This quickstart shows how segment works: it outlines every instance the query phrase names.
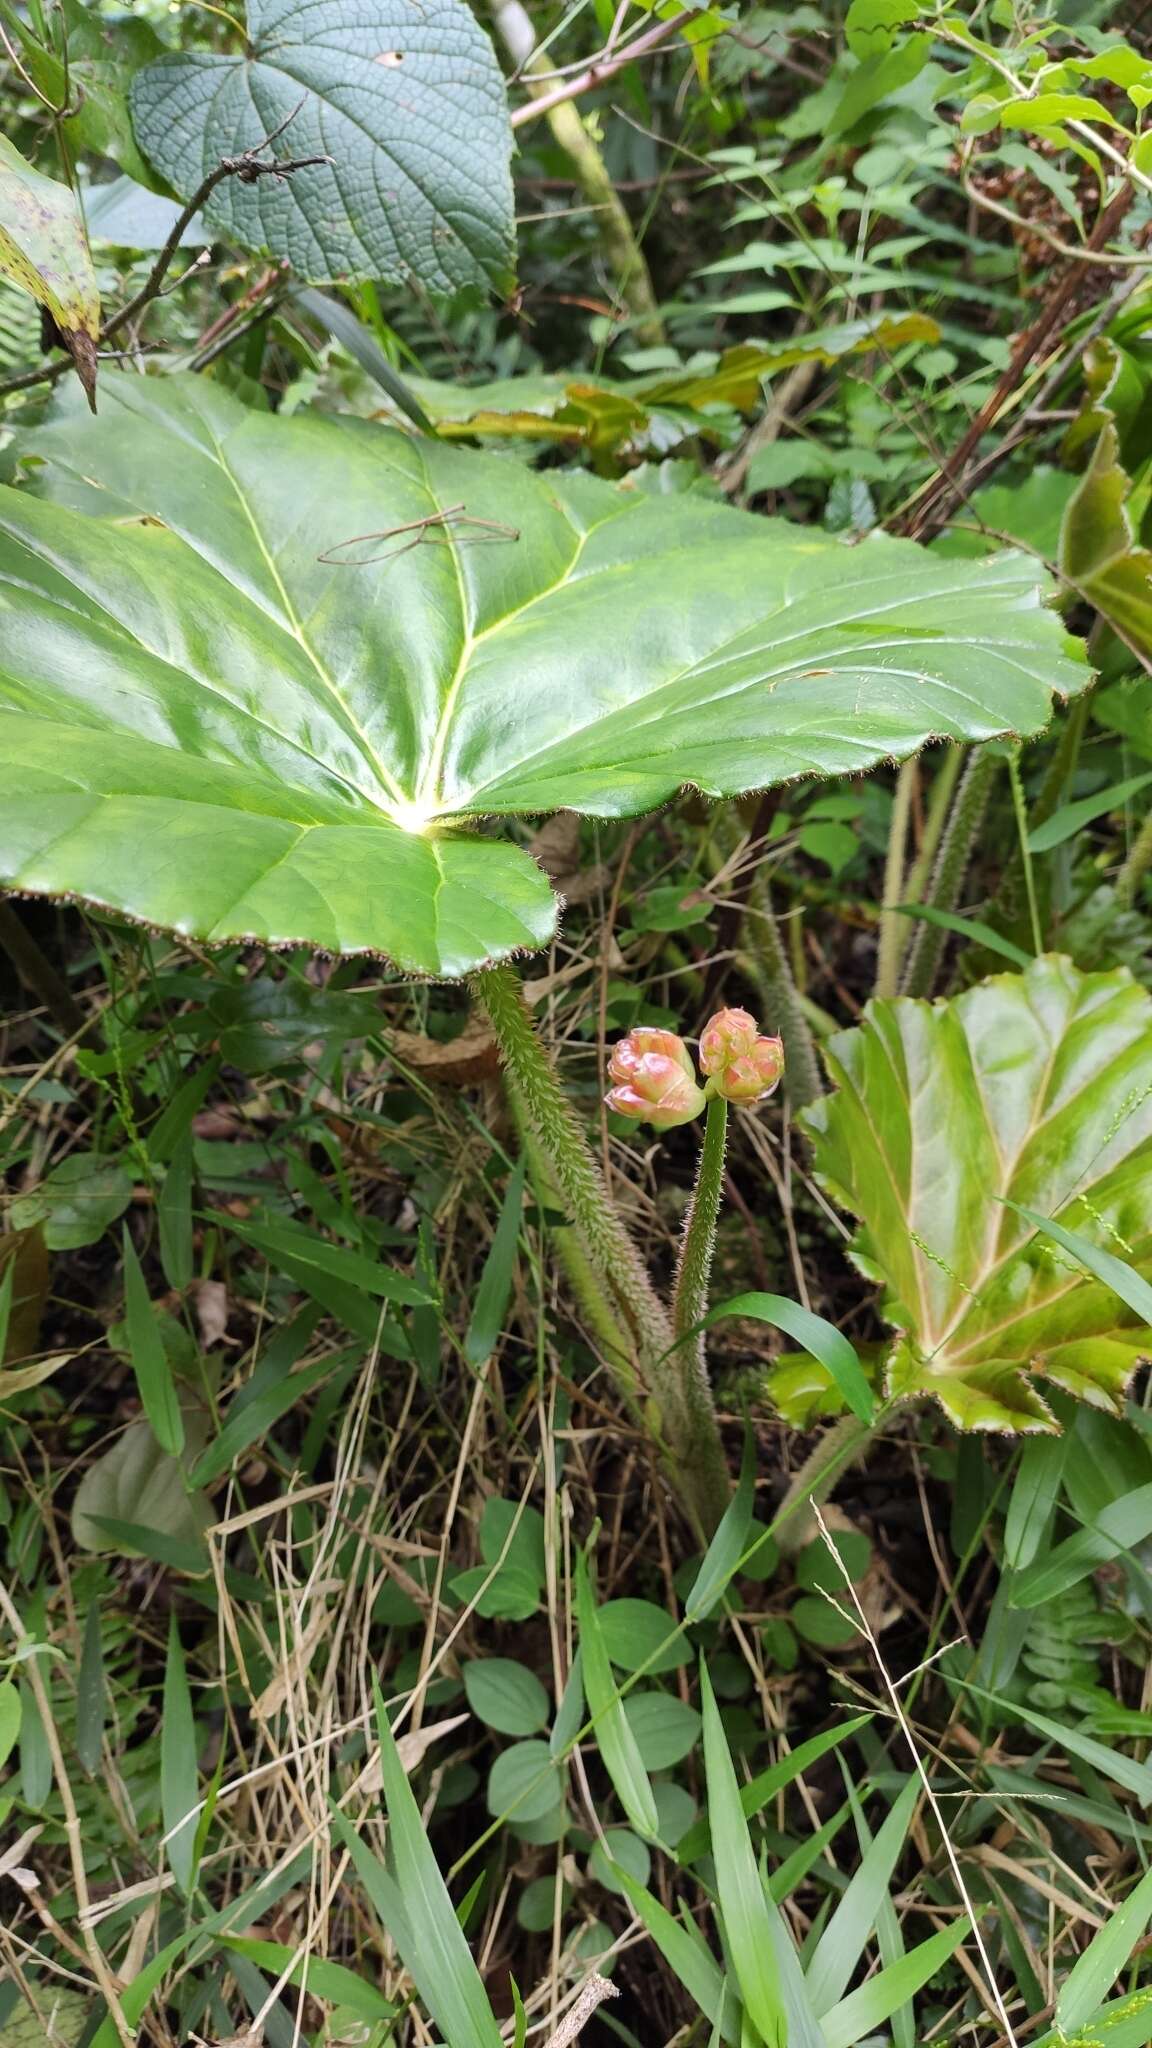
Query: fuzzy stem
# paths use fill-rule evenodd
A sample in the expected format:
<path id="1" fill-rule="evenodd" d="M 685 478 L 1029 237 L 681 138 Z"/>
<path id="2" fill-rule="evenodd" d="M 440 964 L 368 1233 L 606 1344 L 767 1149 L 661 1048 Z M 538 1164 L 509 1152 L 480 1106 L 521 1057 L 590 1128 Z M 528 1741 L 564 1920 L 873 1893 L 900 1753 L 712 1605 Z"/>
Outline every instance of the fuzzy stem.
<path id="1" fill-rule="evenodd" d="M 757 873 L 749 903 L 753 913 L 747 924 L 747 943 L 759 969 L 758 979 L 767 1028 L 782 1036 L 785 1052 L 785 1088 L 794 1113 L 819 1099 L 824 1090 L 815 1040 L 793 977 L 778 924 L 774 914 L 766 879 Z"/>
<path id="2" fill-rule="evenodd" d="M 1146 873 L 1152 865 L 1152 811 L 1149 811 L 1121 869 L 1117 881 L 1117 896 L 1120 903 L 1126 907 L 1131 907 L 1135 902 L 1138 891 Z"/>
<path id="3" fill-rule="evenodd" d="M 642 1407 L 642 1390 L 638 1380 L 635 1342 L 613 1311 L 611 1301 L 597 1277 L 575 1226 L 554 1231 L 551 1241 L 588 1328 L 607 1355 L 607 1362 L 620 1390 L 638 1414 Z M 510 1070 L 504 1071 L 507 1096 L 528 1165 L 530 1177 L 542 1210 L 547 1206 L 564 1207 L 564 1203 Z"/>
<path id="4" fill-rule="evenodd" d="M 791 1481 L 772 1523 L 773 1532 L 782 1552 L 792 1556 L 811 1539 L 816 1530 L 811 1507 L 822 1505 L 845 1470 L 863 1456 L 878 1427 L 878 1423 L 866 1424 L 854 1415 L 846 1415 L 829 1427 Z"/>
<path id="5" fill-rule="evenodd" d="M 642 1348 L 660 1352 L 673 1341 L 669 1323 L 639 1256 L 609 1194 L 580 1124 L 564 1095 L 553 1063 L 534 1028 L 518 978 L 507 965 L 497 965 L 478 971 L 472 982 L 490 1020 L 504 1064 L 512 1079 L 548 1167 L 582 1236 L 590 1257 L 608 1287 L 616 1312 Z"/>
<path id="6" fill-rule="evenodd" d="M 546 1175 L 554 1181 L 580 1234 L 573 1277 L 579 1297 L 588 1305 L 594 1296 L 599 1304 L 595 1317 L 611 1368 L 626 1401 L 635 1413 L 639 1385 L 644 1423 L 663 1456 L 669 1480 L 694 1522 L 709 1535 L 727 1502 L 728 1485 L 722 1444 L 706 1378 L 681 1363 L 669 1318 L 609 1194 L 581 1126 L 564 1095 L 551 1058 L 534 1029 L 518 979 L 506 964 L 480 970 L 472 984 L 490 1019 L 518 1111 L 527 1120 Z M 620 1356 L 617 1335 L 626 1331 L 636 1359 L 636 1372 Z"/>
<path id="7" fill-rule="evenodd" d="M 1033 829 L 1048 820 L 1062 801 L 1075 773 L 1088 722 L 1092 693 L 1087 689 L 1075 700 L 1065 719 L 1059 740 L 1032 808 L 1031 821 Z"/>
<path id="8" fill-rule="evenodd" d="M 964 761 L 964 751 L 960 745 L 953 743 L 946 748 L 944 758 L 934 778 L 928 803 L 921 846 L 909 869 L 905 885 L 905 900 L 910 903 L 920 903 L 934 864 L 947 819 L 953 795 Z M 902 951 L 906 951 L 911 935 L 910 927 L 905 923 Z"/>
<path id="9" fill-rule="evenodd" d="M 726 1099 L 714 1094 L 709 1100 L 694 1192 L 684 1227 L 673 1302 L 673 1323 L 676 1338 L 679 1342 L 700 1323 L 707 1313 L 718 1216 L 723 1192 L 728 1106 Z M 702 1336 L 695 1341 L 702 1346 Z"/>
<path id="10" fill-rule="evenodd" d="M 919 762 L 913 757 L 903 763 L 897 775 L 889 829 L 879 932 L 875 993 L 878 997 L 889 998 L 897 994 L 899 971 L 906 933 L 906 921 L 898 907 L 904 894 L 906 851 L 913 800 L 919 775 Z"/>
<path id="11" fill-rule="evenodd" d="M 671 1360 L 677 1379 L 676 1430 L 687 1446 L 697 1516 L 706 1534 L 712 1534 L 729 1501 L 730 1481 L 719 1435 L 708 1372 L 704 1333 L 697 1328 L 707 1313 L 717 1225 L 724 1185 L 728 1103 L 723 1097 L 713 1096 L 709 1099 L 695 1187 L 684 1227 L 673 1302 L 676 1348 Z"/>
<path id="12" fill-rule="evenodd" d="M 932 907 L 951 912 L 955 910 L 1001 758 L 986 747 L 973 750 L 958 789 L 934 871 L 928 899 Z M 931 994 L 947 934 L 946 929 L 925 921 L 919 924 L 908 958 L 901 993 L 919 998 Z"/>

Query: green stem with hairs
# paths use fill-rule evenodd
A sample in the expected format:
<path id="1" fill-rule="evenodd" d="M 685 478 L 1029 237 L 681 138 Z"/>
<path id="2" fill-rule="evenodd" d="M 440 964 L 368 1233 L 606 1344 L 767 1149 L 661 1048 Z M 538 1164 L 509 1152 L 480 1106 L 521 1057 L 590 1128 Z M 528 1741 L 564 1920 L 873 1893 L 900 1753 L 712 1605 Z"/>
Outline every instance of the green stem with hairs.
<path id="1" fill-rule="evenodd" d="M 673 1339 L 668 1318 L 655 1293 L 639 1255 L 613 1203 L 583 1130 L 562 1090 L 553 1062 L 536 1032 L 517 976 L 507 965 L 482 968 L 473 978 L 473 986 L 489 1017 L 502 1058 L 537 1141 L 573 1221 L 581 1231 L 589 1257 L 606 1284 L 615 1311 L 640 1348 L 663 1350 Z"/>
<path id="2" fill-rule="evenodd" d="M 1117 898 L 1126 907 L 1131 907 L 1135 902 L 1138 890 L 1152 863 L 1152 810 L 1150 810 L 1130 850 L 1117 878 Z"/>
<path id="3" fill-rule="evenodd" d="M 964 749 L 953 742 L 946 748 L 943 760 L 934 778 L 928 802 L 920 848 L 909 869 L 905 885 L 905 900 L 910 903 L 920 903 L 932 871 L 949 813 L 955 788 L 964 762 Z M 911 930 L 906 921 L 903 942 L 905 951 L 911 935 Z"/>
<path id="4" fill-rule="evenodd" d="M 824 1091 L 815 1039 L 794 978 L 772 904 L 766 879 L 758 872 L 752 888 L 745 938 L 757 971 L 756 981 L 768 1029 L 780 1034 L 785 1048 L 785 1088 L 794 1113 L 817 1100 Z"/>
<path id="5" fill-rule="evenodd" d="M 1032 829 L 1047 821 L 1063 801 L 1076 771 L 1083 740 L 1087 729 L 1091 702 L 1091 690 L 1086 690 L 1076 699 L 1065 717 L 1059 742 L 1052 756 L 1031 812 Z"/>
<path id="6" fill-rule="evenodd" d="M 713 1094 L 708 1101 L 705 1128 L 693 1197 L 684 1226 L 673 1301 L 673 1326 L 677 1342 L 683 1342 L 697 1327 L 707 1313 L 718 1216 L 723 1193 L 728 1111 L 727 1099 Z M 695 1340 L 702 1347 L 702 1335 Z"/>
<path id="7" fill-rule="evenodd" d="M 794 1555 L 818 1533 L 811 1507 L 823 1505 L 844 1472 L 864 1455 L 879 1427 L 879 1420 L 867 1425 L 854 1415 L 846 1415 L 827 1429 L 791 1481 L 771 1526 L 781 1550 L 787 1555 Z"/>
<path id="8" fill-rule="evenodd" d="M 560 1264 L 589 1331 L 606 1354 L 616 1384 L 639 1416 L 642 1412 L 642 1392 L 636 1374 L 636 1346 L 614 1311 L 604 1287 L 599 1283 L 578 1231 L 570 1226 L 554 1232 L 552 1240 Z M 521 1095 L 510 1071 L 505 1069 L 505 1088 L 539 1207 L 564 1208 L 564 1200 L 532 1126 Z"/>
<path id="9" fill-rule="evenodd" d="M 581 1301 L 597 1304 L 591 1317 L 605 1345 L 606 1360 L 629 1407 L 640 1412 L 664 1459 L 670 1481 L 694 1521 L 708 1534 L 726 1505 L 728 1489 L 723 1450 L 707 1380 L 676 1345 L 672 1325 L 608 1191 L 585 1134 L 563 1092 L 552 1059 L 535 1030 L 517 976 L 507 965 L 479 970 L 471 983 L 489 1018 L 502 1057 L 516 1114 L 525 1120 L 546 1177 L 554 1184 L 580 1236 L 574 1260 L 564 1255 Z M 621 1358 L 620 1337 L 626 1332 L 629 1358 Z"/>
<path id="10" fill-rule="evenodd" d="M 962 778 L 941 843 L 927 900 L 931 907 L 950 912 L 956 908 L 1001 758 L 988 748 L 976 748 L 972 752 Z M 908 955 L 901 993 L 922 998 L 932 993 L 947 934 L 946 930 L 925 920 L 920 922 Z"/>
<path id="11" fill-rule="evenodd" d="M 712 1534 L 730 1498 L 730 1481 L 718 1432 L 709 1377 L 704 1333 L 699 1327 L 707 1313 L 718 1217 L 723 1196 L 728 1106 L 724 1097 L 709 1097 L 695 1187 L 683 1232 L 673 1300 L 677 1386 L 677 1430 L 691 1447 L 695 1508 L 705 1534 Z"/>

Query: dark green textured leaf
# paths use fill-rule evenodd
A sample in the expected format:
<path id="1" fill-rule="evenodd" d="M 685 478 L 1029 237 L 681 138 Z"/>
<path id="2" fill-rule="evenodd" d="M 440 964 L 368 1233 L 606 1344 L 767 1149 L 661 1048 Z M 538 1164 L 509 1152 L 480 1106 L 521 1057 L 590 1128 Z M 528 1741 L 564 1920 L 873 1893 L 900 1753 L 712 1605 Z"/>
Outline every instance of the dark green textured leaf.
<path id="1" fill-rule="evenodd" d="M 218 942 L 239 938 L 388 954 L 407 970 L 450 976 L 548 938 L 556 911 L 547 880 L 522 850 L 460 826 L 481 816 L 567 809 L 617 817 L 653 807 L 688 782 L 721 796 L 804 774 L 848 773 L 915 750 L 933 733 L 971 739 L 1044 726 L 1054 690 L 1076 691 L 1088 676 L 1042 599 L 1035 565 L 1016 555 L 957 563 L 879 535 L 856 547 L 693 497 L 631 494 L 583 475 L 542 472 L 355 421 L 256 414 L 203 378 L 110 377 L 98 422 L 71 415 L 24 440 L 41 462 L 34 489 L 0 496 L 0 579 L 8 605 L 0 696 L 0 879 L 30 893 L 75 894 L 147 923 Z"/>
<path id="2" fill-rule="evenodd" d="M 943 1004 L 903 1000 L 870 1004 L 863 1026 L 830 1039 L 826 1050 L 837 1092 L 807 1115 L 823 1184 L 862 1221 L 853 1249 L 859 1265 L 887 1288 L 886 1313 L 899 1332 L 887 1369 L 892 1393 L 932 1393 L 960 1427 L 1037 1430 L 1055 1426 L 1029 1375 L 1037 1373 L 1100 1407 L 1114 1407 L 1150 1341 L 1145 1319 L 1099 1276 L 1105 1259 L 1142 1282 L 1152 1269 L 1152 999 L 1124 970 L 1084 975 L 1060 956 L 1043 956 L 1021 975 L 1001 974 Z M 1048 1237 L 1065 1227 L 1097 1257 L 1095 1273 L 1033 1229 L 1036 1218 Z"/>
<path id="3" fill-rule="evenodd" d="M 205 207 L 205 221 L 220 235 L 289 260 L 300 277 L 313 282 L 349 276 L 419 282 L 440 294 L 485 281 L 504 292 L 512 285 L 511 133 L 503 78 L 489 41 L 462 0 L 429 0 L 417 8 L 392 0 L 249 0 L 245 52 L 167 54 L 135 77 L 130 98 L 137 139 L 157 169 L 188 199 L 221 158 L 256 146 L 286 122 L 274 149 L 279 158 L 326 154 L 333 160 L 279 180 L 224 180 Z"/>

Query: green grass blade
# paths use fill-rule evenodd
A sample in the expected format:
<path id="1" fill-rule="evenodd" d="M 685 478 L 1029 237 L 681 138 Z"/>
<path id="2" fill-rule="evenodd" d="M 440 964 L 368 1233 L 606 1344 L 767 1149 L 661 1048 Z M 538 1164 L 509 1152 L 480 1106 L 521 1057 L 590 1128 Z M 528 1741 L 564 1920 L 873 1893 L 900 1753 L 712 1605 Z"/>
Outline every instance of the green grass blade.
<path id="1" fill-rule="evenodd" d="M 1087 2027 L 1108 1991 L 1132 1958 L 1152 1917 L 1152 1871 L 1147 1872 L 1104 1926 L 1099 1929 L 1072 1968 L 1058 1995 L 1055 2016 L 1057 2029 L 1070 2036 Z"/>
<path id="2" fill-rule="evenodd" d="M 345 304 L 328 294 L 311 288 L 295 292 L 294 302 L 331 335 L 380 386 L 401 410 L 425 433 L 434 434 L 435 428 L 414 394 L 384 353 L 377 340 Z"/>
<path id="3" fill-rule="evenodd" d="M 161 1262 L 165 1277 L 172 1288 L 182 1291 L 188 1287 L 194 1275 L 194 1250 L 192 1204 L 192 1187 L 194 1175 L 193 1139 L 190 1128 L 183 1135 L 174 1149 L 157 1200 L 156 1215 Z"/>
<path id="4" fill-rule="evenodd" d="M 583 1681 L 597 1746 L 610 1780 L 634 1829 L 649 1839 L 657 1837 L 659 1824 L 654 1794 L 615 1684 L 584 1557 L 576 1558 L 577 1609 Z"/>
<path id="5" fill-rule="evenodd" d="M 619 1864 L 614 1864 L 616 1875 L 635 1912 L 647 1929 L 657 1948 L 681 1984 L 726 2042 L 738 2042 L 740 2032 L 734 2003 L 727 1991 L 725 1977 L 719 1965 L 707 1950 L 653 1895 Z"/>
<path id="6" fill-rule="evenodd" d="M 821 2024 L 827 2048 L 854 2048 L 854 2044 L 879 2031 L 898 2008 L 912 1998 L 939 1971 L 964 1940 L 972 1925 L 967 1916 L 927 1939 L 895 1963 L 882 1970 L 823 2014 Z"/>
<path id="7" fill-rule="evenodd" d="M 161 1806 L 169 1863 L 181 1890 L 186 1896 L 192 1892 L 195 1878 L 195 1845 L 197 1825 L 198 1782 L 195 1725 L 184 1657 L 175 1615 L 171 1616 L 163 1694 L 163 1715 L 161 1729 Z"/>
<path id="8" fill-rule="evenodd" d="M 812 2002 L 821 2016 L 841 1999 L 862 1957 L 905 1841 L 919 1790 L 917 1778 L 908 1779 L 867 1850 L 819 1940 L 805 1974 Z"/>
<path id="9" fill-rule="evenodd" d="M 1078 1757 L 1095 1771 L 1131 1793 L 1145 1807 L 1152 1806 L 1152 1766 L 1137 1761 L 1072 1727 L 1064 1725 L 1029 1707 L 967 1682 L 965 1689 L 992 1702 L 1004 1711 L 1017 1716 L 1059 1749 Z"/>
<path id="10" fill-rule="evenodd" d="M 127 1336 L 132 1366 L 145 1415 L 161 1448 L 177 1458 L 184 1447 L 184 1425 L 172 1372 L 127 1223 L 123 1229 L 124 1280 Z"/>
<path id="11" fill-rule="evenodd" d="M 101 1602 L 93 1597 L 86 1617 L 76 1696 L 76 1753 L 88 1773 L 95 1773 L 100 1763 L 106 1706 L 106 1684 L 103 1654 Z"/>
<path id="12" fill-rule="evenodd" d="M 777 1906 L 783 1905 L 807 1874 L 842 1828 L 851 1810 L 847 1801 L 819 1829 L 805 1837 L 771 1874 L 768 1881 L 770 1895 Z"/>
<path id="13" fill-rule="evenodd" d="M 763 1321 L 785 1332 L 820 1362 L 829 1373 L 849 1408 L 865 1423 L 871 1423 L 876 1413 L 876 1398 L 853 1346 L 836 1327 L 787 1297 L 755 1291 L 740 1295 L 714 1309 L 707 1317 L 705 1327 L 735 1315 Z"/>
<path id="14" fill-rule="evenodd" d="M 332 1816 L 429 2012 L 452 2048 L 504 2048 L 493 2011 L 426 1833 L 397 1748 L 378 1688 L 374 1688 L 384 1799 L 389 1821 L 389 1852 L 395 1872 L 394 1883 L 343 1818 Z M 386 1880 L 383 1886 L 369 1881 L 370 1869 Z"/>
<path id="15" fill-rule="evenodd" d="M 276 1978 L 288 1969 L 287 1982 L 295 1986 L 305 1983 L 312 1996 L 346 2007 L 367 2021 L 381 2021 L 393 2018 L 396 2008 L 377 1988 L 344 1966 L 315 1956 L 297 1958 L 294 1947 L 278 1942 L 241 1936 L 225 1935 L 220 1937 L 222 1947 L 259 1965 Z"/>
<path id="16" fill-rule="evenodd" d="M 924 904 L 900 904 L 892 907 L 900 913 L 961 936 L 1010 961 L 1019 968 L 1025 969 L 1031 965 L 1032 956 L 984 922 Z"/>
<path id="17" fill-rule="evenodd" d="M 429 1305 L 433 1300 L 426 1288 L 408 1273 L 347 1248 L 331 1244 L 314 1231 L 295 1223 L 241 1224 L 227 1213 L 211 1212 L 212 1218 L 265 1256 L 274 1265 L 291 1262 L 281 1270 L 304 1269 L 358 1291 L 405 1306 Z"/>
<path id="18" fill-rule="evenodd" d="M 1018 1576 L 1012 1587 L 1011 1606 L 1018 1608 L 1036 1608 L 1054 1599 L 1102 1565 L 1134 1549 L 1152 1534 L 1152 1483 L 1129 1492 L 1101 1509 L 1093 1524 L 1078 1531 L 1059 1545 L 1046 1557 L 1037 1560 Z"/>
<path id="19" fill-rule="evenodd" d="M 794 1782 L 810 1766 L 869 1722 L 873 1716 L 867 1712 L 840 1723 L 803 1743 L 774 1765 L 768 1767 L 740 1790 L 741 1808 L 745 1818 L 751 1818 L 765 1806 L 771 1798 Z M 688 1830 L 677 1847 L 678 1860 L 683 1864 L 689 1864 L 708 1852 L 710 1842 L 709 1823 L 705 1819 Z"/>
<path id="20" fill-rule="evenodd" d="M 773 1934 L 773 1915 L 758 1868 L 740 1798 L 740 1791 L 706 1666 L 700 1667 L 704 1755 L 712 1842 L 717 1874 L 717 1887 L 726 1940 L 743 2005 L 767 2048 L 787 2048 L 788 2028 Z"/>
<path id="21" fill-rule="evenodd" d="M 1009 1569 L 1022 1570 L 1032 1562 L 1048 1528 L 1058 1496 L 1070 1439 L 1066 1433 L 1056 1436 L 1037 1437 L 1026 1440 L 1015 1477 L 1006 1518 L 1004 1537 L 1004 1560 Z"/>
<path id="22" fill-rule="evenodd" d="M 1123 1997 L 1110 2001 L 1093 2014 L 1088 2029 L 1081 2029 L 1076 2039 L 1077 2048 L 1148 2048 L 1152 2040 L 1152 1992 L 1145 1986 Z M 1061 2029 L 1044 2034 L 1034 2048 L 1070 2048 L 1068 2038 Z"/>
<path id="23" fill-rule="evenodd" d="M 1028 835 L 1028 849 L 1034 853 L 1046 852 L 1072 838 L 1086 825 L 1121 808 L 1130 798 L 1152 783 L 1152 773 L 1144 773 L 1123 781 L 1093 795 L 1062 805 Z"/>
<path id="24" fill-rule="evenodd" d="M 479 1369 L 491 1356 L 499 1337 L 511 1293 L 518 1247 L 526 1172 L 526 1160 L 522 1158 L 509 1178 L 492 1243 L 477 1286 L 473 1313 L 464 1342 L 464 1356 L 474 1369 Z"/>
<path id="25" fill-rule="evenodd" d="M 706 1617 L 721 1599 L 744 1556 L 754 1504 L 755 1445 L 751 1431 L 747 1431 L 738 1486 L 708 1547 L 685 1603 L 685 1619 L 690 1625 Z"/>
<path id="26" fill-rule="evenodd" d="M 19 1740 L 21 1722 L 21 1702 L 18 1687 L 9 1679 L 0 1680 L 0 1769 L 4 1765 Z"/>
<path id="27" fill-rule="evenodd" d="M 207 1486 L 226 1472 L 251 1444 L 265 1437 L 275 1424 L 302 1399 L 327 1380 L 344 1361 L 345 1353 L 339 1352 L 327 1356 L 301 1371 L 266 1386 L 252 1398 L 239 1405 L 234 1401 L 215 1440 L 206 1448 L 189 1475 L 190 1487 Z"/>

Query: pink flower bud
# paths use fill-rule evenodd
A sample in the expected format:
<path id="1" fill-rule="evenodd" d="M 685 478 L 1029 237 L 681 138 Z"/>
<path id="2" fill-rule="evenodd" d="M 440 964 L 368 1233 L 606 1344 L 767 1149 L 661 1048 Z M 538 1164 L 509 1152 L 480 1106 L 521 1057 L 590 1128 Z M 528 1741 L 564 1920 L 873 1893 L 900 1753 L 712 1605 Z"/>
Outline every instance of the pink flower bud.
<path id="1" fill-rule="evenodd" d="M 748 1012 L 739 1008 L 725 1008 L 714 1015 L 705 1027 L 700 1040 L 700 1064 L 707 1076 L 716 1074 L 732 1061 L 750 1053 L 757 1039 L 759 1027 Z"/>
<path id="2" fill-rule="evenodd" d="M 708 1075 L 707 1092 L 746 1106 L 765 1100 L 778 1084 L 784 1069 L 784 1053 L 781 1038 L 759 1035 L 754 1018 L 741 1009 L 728 1009 L 720 1012 L 709 1021 L 701 1038 L 701 1064 Z"/>
<path id="3" fill-rule="evenodd" d="M 698 1084 L 688 1047 L 673 1033 L 653 1027 L 637 1027 L 613 1049 L 609 1062 L 609 1073 L 615 1085 L 605 1097 L 608 1107 L 628 1118 L 651 1123 L 658 1129 L 669 1129 L 695 1119 L 705 1107 L 705 1094 Z"/>
<path id="4" fill-rule="evenodd" d="M 692 1059 L 685 1042 L 675 1033 L 658 1027 L 640 1026 L 630 1031 L 613 1049 L 609 1061 L 609 1073 L 614 1082 L 627 1083 L 632 1079 L 641 1060 L 651 1056 L 658 1056 L 675 1062 L 687 1077 L 695 1082 L 696 1074 Z"/>

